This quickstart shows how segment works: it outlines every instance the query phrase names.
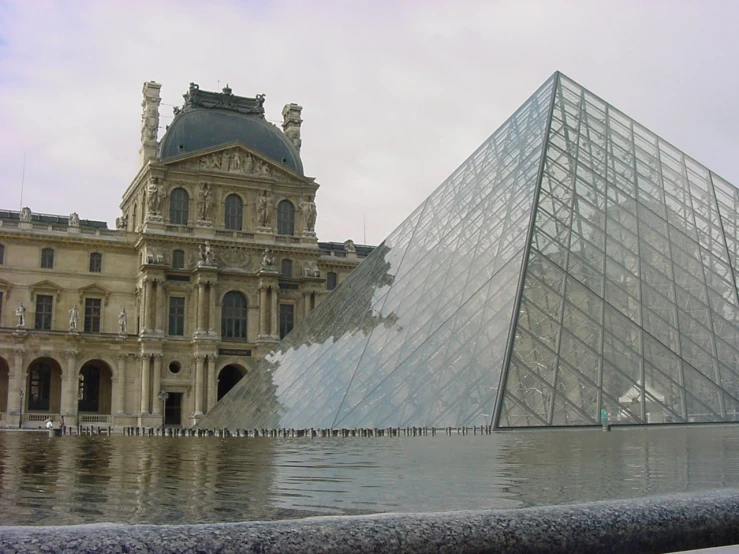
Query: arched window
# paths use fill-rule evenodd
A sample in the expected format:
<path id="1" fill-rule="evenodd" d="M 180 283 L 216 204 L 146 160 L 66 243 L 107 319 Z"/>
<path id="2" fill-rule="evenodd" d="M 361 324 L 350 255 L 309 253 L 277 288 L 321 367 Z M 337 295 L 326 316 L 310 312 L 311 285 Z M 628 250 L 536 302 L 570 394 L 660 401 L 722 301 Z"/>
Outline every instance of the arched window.
<path id="1" fill-rule="evenodd" d="M 235 194 L 230 194 L 225 201 L 225 229 L 240 231 L 242 230 L 243 212 L 243 204 L 241 198 Z"/>
<path id="2" fill-rule="evenodd" d="M 182 188 L 175 188 L 170 195 L 170 201 L 169 220 L 170 224 L 181 225 L 185 225 L 188 223 L 189 199 L 189 194 Z"/>
<path id="3" fill-rule="evenodd" d="M 281 273 L 283 278 L 288 279 L 292 279 L 293 273 L 292 260 L 286 259 L 281 260 Z"/>
<path id="4" fill-rule="evenodd" d="M 102 271 L 102 253 L 91 253 L 89 261 L 89 271 L 92 272 L 98 272 L 98 273 Z"/>
<path id="5" fill-rule="evenodd" d="M 4 264 L 4 249 L 5 251 L 4 245 L 0 244 L 0 265 Z"/>
<path id="6" fill-rule="evenodd" d="M 247 333 L 247 301 L 242 293 L 235 291 L 230 291 L 224 296 L 222 306 L 222 317 L 221 330 L 222 338 L 227 339 L 246 339 Z"/>
<path id="7" fill-rule="evenodd" d="M 294 207 L 292 203 L 287 200 L 283 200 L 278 204 L 277 215 L 277 233 L 281 235 L 293 235 L 294 231 Z"/>
<path id="8" fill-rule="evenodd" d="M 184 269 L 185 265 L 185 255 L 183 250 L 173 250 L 172 257 L 172 269 Z"/>
<path id="9" fill-rule="evenodd" d="M 41 268 L 53 269 L 54 265 L 54 250 L 50 248 L 44 248 L 41 252 Z"/>

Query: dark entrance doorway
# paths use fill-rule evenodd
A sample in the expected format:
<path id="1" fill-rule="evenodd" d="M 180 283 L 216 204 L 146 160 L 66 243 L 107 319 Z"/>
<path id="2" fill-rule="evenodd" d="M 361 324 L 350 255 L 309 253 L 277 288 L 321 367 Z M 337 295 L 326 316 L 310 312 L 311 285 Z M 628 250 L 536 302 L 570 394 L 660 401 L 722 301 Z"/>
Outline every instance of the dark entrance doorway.
<path id="1" fill-rule="evenodd" d="M 174 393 L 170 392 L 168 395 L 165 406 L 165 412 L 164 425 L 181 425 L 181 411 L 183 393 Z"/>
<path id="2" fill-rule="evenodd" d="M 224 396 L 240 381 L 244 374 L 243 370 L 237 366 L 233 365 L 227 365 L 221 371 L 218 380 L 218 394 L 217 399 L 220 400 Z"/>

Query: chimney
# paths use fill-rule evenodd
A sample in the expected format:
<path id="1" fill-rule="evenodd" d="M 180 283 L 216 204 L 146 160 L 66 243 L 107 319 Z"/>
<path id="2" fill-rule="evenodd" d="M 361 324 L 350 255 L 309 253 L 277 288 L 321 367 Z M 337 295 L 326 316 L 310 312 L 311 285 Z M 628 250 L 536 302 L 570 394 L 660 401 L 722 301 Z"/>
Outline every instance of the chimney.
<path id="1" fill-rule="evenodd" d="M 302 106 L 293 103 L 284 105 L 282 112 L 283 118 L 283 125 L 282 123 L 283 132 L 296 148 L 299 152 L 302 144 L 300 133 L 301 125 L 303 120 L 301 118 Z"/>
<path id="2" fill-rule="evenodd" d="M 151 159 L 157 156 L 158 142 L 157 142 L 159 123 L 159 105 L 161 101 L 160 94 L 161 84 L 152 81 L 144 83 L 142 91 L 143 97 L 142 103 L 141 136 L 140 161 L 142 168 Z"/>

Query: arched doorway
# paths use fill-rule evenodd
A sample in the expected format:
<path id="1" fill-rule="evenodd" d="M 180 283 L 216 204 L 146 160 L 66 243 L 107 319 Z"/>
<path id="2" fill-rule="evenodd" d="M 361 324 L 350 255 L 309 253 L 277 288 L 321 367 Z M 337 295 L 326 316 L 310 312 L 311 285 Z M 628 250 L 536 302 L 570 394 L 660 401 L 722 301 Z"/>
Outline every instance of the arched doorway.
<path id="1" fill-rule="evenodd" d="M 0 356 L 0 419 L 6 420 L 6 416 L 1 414 L 6 414 L 8 407 L 7 407 L 9 388 L 9 367 L 6 360 Z"/>
<path id="2" fill-rule="evenodd" d="M 231 364 L 224 367 L 220 372 L 218 376 L 218 395 L 217 397 L 218 401 L 230 391 L 242 378 L 245 374 L 246 370 L 236 365 Z"/>
<path id="3" fill-rule="evenodd" d="M 25 389 L 24 401 L 25 405 L 23 411 L 26 421 L 42 421 L 50 415 L 59 413 L 61 406 L 61 394 L 62 384 L 60 364 L 56 360 L 45 357 L 34 360 L 29 366 Z"/>
<path id="4" fill-rule="evenodd" d="M 96 420 L 89 420 L 90 416 L 103 415 L 109 415 L 111 411 L 112 391 L 112 371 L 109 365 L 101 360 L 92 360 L 85 363 L 82 367 L 79 374 L 78 407 L 80 419 L 84 421 L 85 417 L 91 422 Z"/>

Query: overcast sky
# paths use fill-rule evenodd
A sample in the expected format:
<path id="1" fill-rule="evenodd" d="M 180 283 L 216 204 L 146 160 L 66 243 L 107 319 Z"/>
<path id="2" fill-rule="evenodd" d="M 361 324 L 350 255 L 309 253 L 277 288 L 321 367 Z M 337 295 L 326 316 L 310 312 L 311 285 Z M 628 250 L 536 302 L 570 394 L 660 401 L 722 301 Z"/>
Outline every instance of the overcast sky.
<path id="1" fill-rule="evenodd" d="M 138 170 L 142 82 L 152 79 L 162 84 L 161 137 L 191 80 L 207 90 L 218 90 L 228 83 L 236 95 L 266 94 L 266 118 L 279 123 L 282 105 L 291 101 L 303 105 L 302 156 L 306 173 L 319 182 L 317 231 L 320 240 L 364 242 L 363 220 L 368 244 L 378 244 L 557 69 L 563 72 L 735 184 L 739 182 L 739 1 L 579 1 L 332 1 L 74 1 L 0 0 L 0 208 L 19 210 L 24 153 L 26 157 L 24 203 L 34 211 L 66 215 L 76 210 L 82 218 L 106 220 L 112 228 L 122 194 Z"/>

